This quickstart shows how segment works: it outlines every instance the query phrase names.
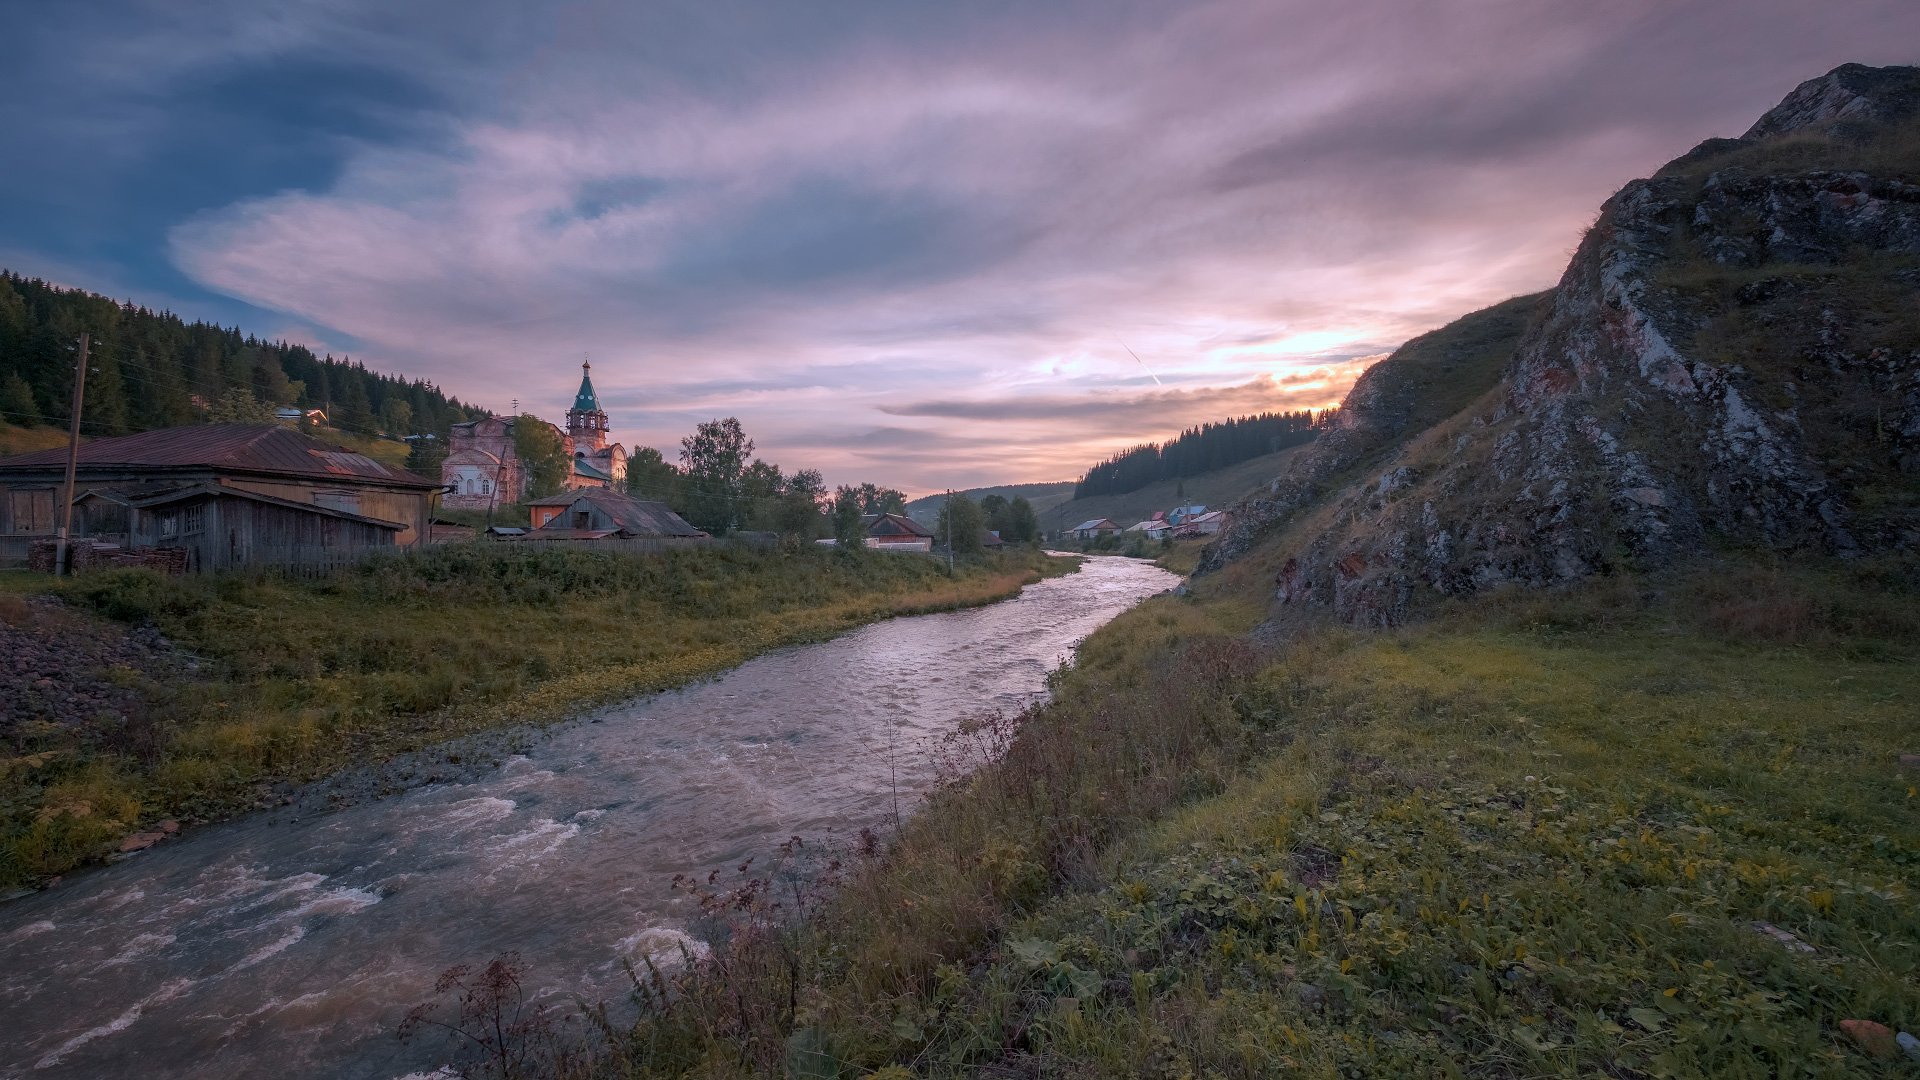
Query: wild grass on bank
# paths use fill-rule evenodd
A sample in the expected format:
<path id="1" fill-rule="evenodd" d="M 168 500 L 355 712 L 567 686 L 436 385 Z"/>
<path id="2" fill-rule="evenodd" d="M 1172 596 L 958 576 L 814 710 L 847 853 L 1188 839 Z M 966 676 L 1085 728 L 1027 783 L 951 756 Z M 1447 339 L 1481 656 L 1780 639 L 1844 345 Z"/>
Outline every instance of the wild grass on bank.
<path id="1" fill-rule="evenodd" d="M 1016 727 L 988 724 L 970 733 L 980 770 L 934 798 L 882 856 L 853 869 L 835 902 L 808 920 L 739 940 L 727 981 L 698 968 L 600 1063 L 614 1075 L 1137 1076 L 1895 1076 L 1904 1067 L 1870 1057 L 1843 1035 L 1840 1020 L 1865 1018 L 1912 1031 L 1920 1016 L 1920 924 L 1911 885 L 1920 846 L 1920 772 L 1905 764 L 1920 685 L 1911 567 L 1738 568 L 1664 581 L 1617 579 L 1574 594 L 1513 596 L 1416 629 L 1374 635 L 1327 627 L 1268 654 L 1244 644 L 1245 610 L 1156 598 L 1094 636 L 1059 683 L 1057 701 Z"/>
<path id="2" fill-rule="evenodd" d="M 136 751 L 86 726 L 31 723 L 12 726 L 0 765 L 0 886 L 25 884 L 97 857 L 135 826 L 165 818 L 206 820 L 254 805 L 266 784 L 310 779 L 486 727 L 555 719 L 607 701 L 677 686 L 724 670 L 770 648 L 823 639 L 874 619 L 992 602 L 1073 563 L 1024 553 L 968 560 L 953 578 L 933 559 L 816 548 L 776 553 L 716 548 L 652 555 L 535 549 L 470 543 L 380 560 L 326 581 L 303 582 L 264 572 L 170 579 L 139 570 L 90 574 L 57 586 L 70 605 L 127 623 L 150 623 L 204 663 L 204 677 L 149 686 L 156 738 Z M 21 574 L 6 583 L 18 592 L 54 586 Z"/>

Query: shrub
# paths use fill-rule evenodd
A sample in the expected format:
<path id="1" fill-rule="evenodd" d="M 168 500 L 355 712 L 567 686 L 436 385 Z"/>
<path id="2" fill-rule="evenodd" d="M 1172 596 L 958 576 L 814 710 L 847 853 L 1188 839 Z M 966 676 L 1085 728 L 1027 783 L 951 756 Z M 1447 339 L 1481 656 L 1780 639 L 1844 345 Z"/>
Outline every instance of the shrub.
<path id="1" fill-rule="evenodd" d="M 63 596 L 80 606 L 119 621 L 140 624 L 189 614 L 207 602 L 200 591 L 178 579 L 140 568 L 124 568 L 86 574 L 72 580 L 62 590 Z"/>

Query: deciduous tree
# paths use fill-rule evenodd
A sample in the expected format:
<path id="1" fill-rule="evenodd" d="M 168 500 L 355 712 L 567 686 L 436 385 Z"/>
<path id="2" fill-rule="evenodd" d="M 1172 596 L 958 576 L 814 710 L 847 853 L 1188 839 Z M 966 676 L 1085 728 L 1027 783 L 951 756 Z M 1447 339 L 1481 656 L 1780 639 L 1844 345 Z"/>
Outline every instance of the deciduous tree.
<path id="1" fill-rule="evenodd" d="M 740 503 L 744 475 L 755 445 L 745 434 L 737 418 L 729 417 L 701 423 L 694 434 L 682 439 L 680 459 L 687 485 L 686 512 L 691 522 L 717 535 L 736 528 L 740 519 Z"/>
<path id="2" fill-rule="evenodd" d="M 527 497 L 541 498 L 556 494 L 563 490 L 572 471 L 573 463 L 557 430 L 550 424 L 530 414 L 521 414 L 512 425 L 515 453 L 528 479 Z M 502 502 L 516 501 L 517 493 L 503 493 Z"/>
<path id="3" fill-rule="evenodd" d="M 952 549 L 957 554 L 977 553 L 981 550 L 986 521 L 979 504 L 963 495 L 955 494 L 948 498 L 942 508 L 935 534 L 935 542 L 944 545 L 951 543 Z"/>

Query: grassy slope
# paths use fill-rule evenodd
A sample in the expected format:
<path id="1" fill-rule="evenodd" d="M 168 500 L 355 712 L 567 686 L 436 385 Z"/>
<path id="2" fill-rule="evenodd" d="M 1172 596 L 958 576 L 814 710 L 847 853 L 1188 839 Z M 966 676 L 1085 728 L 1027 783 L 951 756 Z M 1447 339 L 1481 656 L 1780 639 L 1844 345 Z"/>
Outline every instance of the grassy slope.
<path id="1" fill-rule="evenodd" d="M 29 453 L 64 445 L 68 437 L 65 429 L 49 425 L 23 427 L 0 422 L 0 457 Z"/>
<path id="2" fill-rule="evenodd" d="M 1222 508 L 1263 487 L 1267 482 L 1286 471 L 1292 461 L 1313 444 L 1309 443 L 1183 480 L 1162 481 L 1126 494 L 1095 496 L 1063 502 L 1040 514 L 1042 528 L 1049 531 L 1061 530 L 1095 518 L 1108 517 L 1125 527 L 1147 518 L 1155 511 L 1169 510 L 1183 501 L 1176 491 L 1185 491 L 1185 502 Z"/>
<path id="3" fill-rule="evenodd" d="M 967 489 L 958 493 L 977 501 L 996 493 L 1010 501 L 1017 497 L 1026 497 L 1037 513 L 1044 515 L 1046 511 L 1071 498 L 1074 487 L 1074 481 L 1058 481 Z M 906 505 L 907 515 L 924 522 L 932 522 L 937 518 L 944 506 L 946 495 L 942 493 L 911 500 Z"/>
<path id="4" fill-rule="evenodd" d="M 317 429 L 311 434 L 325 441 L 336 443 L 397 468 L 404 468 L 410 449 L 405 442 L 358 435 L 335 429 Z M 50 425 L 23 427 L 0 422 L 0 457 L 32 452 L 63 445 L 66 439 L 66 429 Z"/>
<path id="5" fill-rule="evenodd" d="M 334 428 L 316 428 L 311 433 L 313 437 L 343 446 L 395 468 L 404 469 L 410 453 L 410 446 L 402 441 L 357 434 Z"/>
<path id="6" fill-rule="evenodd" d="M 1263 1076 L 1906 1075 L 1854 1049 L 1837 1023 L 1862 1017 L 1909 1029 L 1920 1022 L 1920 931 L 1911 884 L 1920 843 L 1919 772 L 1901 765 L 1920 679 L 1913 564 L 1756 569 L 1732 563 L 1693 579 L 1603 582 L 1582 593 L 1505 599 L 1400 633 L 1313 632 L 1275 653 L 1245 643 L 1260 606 L 1202 583 L 1199 600 L 1154 599 L 1090 638 L 1054 705 L 1030 718 L 1002 759 L 940 796 L 799 930 L 742 932 L 713 973 L 683 978 L 677 1005 L 658 1011 L 600 1063 L 631 1074 L 731 1075 L 745 1063 L 778 1069 L 800 1049 L 884 1076 Z M 1814 948 L 1802 954 L 1751 928 L 1760 920 Z M 788 963 L 802 971 L 793 1011 L 754 1003 L 788 1000 Z"/>
<path id="7" fill-rule="evenodd" d="M 990 602 L 1076 564 L 1019 553 L 976 560 L 953 579 L 933 560 L 812 548 L 789 553 L 697 549 L 659 557 L 557 551 L 535 552 L 476 545 L 448 547 L 370 564 L 365 571 L 329 582 L 299 583 L 259 574 L 174 580 L 134 571 L 103 572 L 77 579 L 60 590 L 77 606 L 128 621 L 150 620 L 180 646 L 212 663 L 209 680 L 148 687 L 155 709 L 132 730 L 21 725 L 0 749 L 0 887 L 56 874 L 102 854 L 133 826 L 170 817 L 202 821 L 251 806 L 264 784 L 319 776 L 482 728 L 555 719 L 595 704 L 679 685 L 723 670 L 769 648 L 830 637 L 857 625 L 896 615 Z M 18 572 L 0 578 L 7 592 L 45 591 L 47 579 Z"/>

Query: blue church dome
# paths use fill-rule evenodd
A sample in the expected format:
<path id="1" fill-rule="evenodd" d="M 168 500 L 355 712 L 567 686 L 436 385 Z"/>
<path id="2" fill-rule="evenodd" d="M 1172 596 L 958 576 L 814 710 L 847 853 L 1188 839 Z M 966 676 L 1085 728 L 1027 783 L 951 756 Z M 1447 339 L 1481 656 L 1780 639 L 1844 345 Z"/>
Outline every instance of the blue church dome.
<path id="1" fill-rule="evenodd" d="M 583 376 L 581 384 L 572 407 L 573 411 L 586 412 L 597 412 L 602 410 L 590 377 L 590 363 L 583 362 Z"/>

